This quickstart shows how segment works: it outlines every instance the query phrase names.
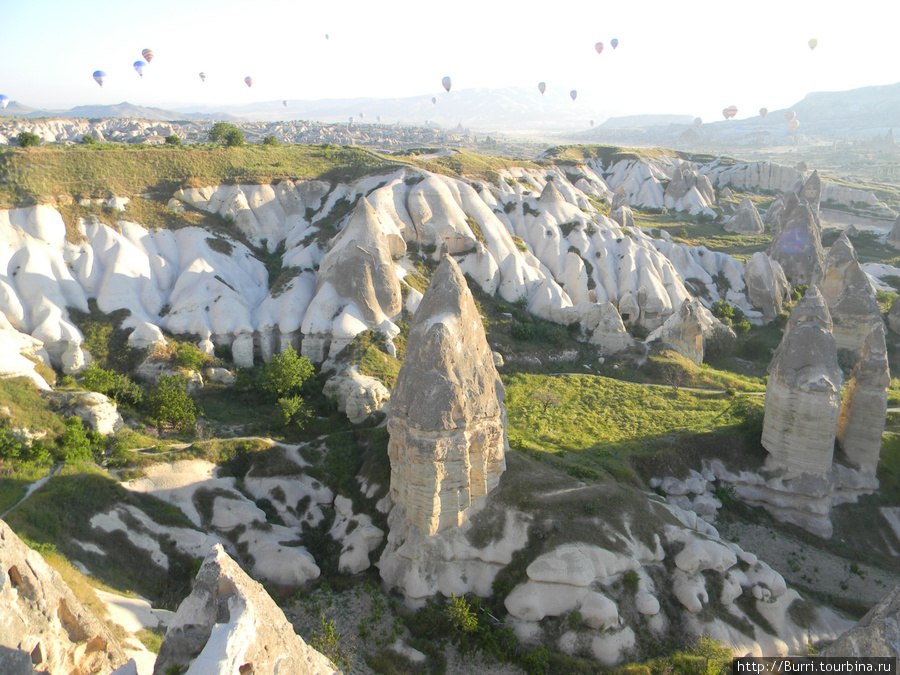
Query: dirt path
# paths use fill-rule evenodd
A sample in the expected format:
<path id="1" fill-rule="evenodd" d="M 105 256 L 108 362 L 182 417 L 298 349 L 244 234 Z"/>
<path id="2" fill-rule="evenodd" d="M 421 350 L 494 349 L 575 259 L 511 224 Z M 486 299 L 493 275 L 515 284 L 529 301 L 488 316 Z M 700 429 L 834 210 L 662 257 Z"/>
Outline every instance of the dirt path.
<path id="1" fill-rule="evenodd" d="M 63 466 L 63 463 L 58 463 L 52 468 L 50 472 L 30 485 L 25 495 L 16 503 L 9 508 L 4 513 L 0 514 L 0 518 L 4 518 L 12 511 L 27 500 L 32 494 L 49 481 L 49 479 L 58 473 Z"/>

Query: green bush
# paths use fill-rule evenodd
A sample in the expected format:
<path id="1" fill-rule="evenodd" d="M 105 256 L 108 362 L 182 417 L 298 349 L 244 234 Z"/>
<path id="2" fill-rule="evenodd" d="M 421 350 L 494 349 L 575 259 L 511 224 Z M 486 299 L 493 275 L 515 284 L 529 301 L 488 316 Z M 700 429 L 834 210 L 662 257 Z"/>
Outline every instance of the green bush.
<path id="1" fill-rule="evenodd" d="M 215 143 L 219 143 L 228 147 L 232 147 L 244 145 L 245 141 L 244 135 L 239 128 L 232 124 L 224 122 L 217 122 L 208 133 L 209 140 Z"/>
<path id="2" fill-rule="evenodd" d="M 118 403 L 123 403 L 130 406 L 137 406 L 142 402 L 143 394 L 141 387 L 131 380 L 128 376 L 120 374 L 114 371 L 101 368 L 95 361 L 81 372 L 83 386 L 88 390 L 104 394 Z"/>
<path id="3" fill-rule="evenodd" d="M 90 134 L 86 134 L 81 138 L 81 143 L 87 145 L 92 145 L 96 143 L 96 142 L 95 138 L 91 135 Z"/>
<path id="4" fill-rule="evenodd" d="M 91 441 L 81 419 L 77 417 L 70 417 L 65 420 L 65 432 L 58 438 L 58 443 L 61 459 L 67 462 L 93 461 L 94 457 L 91 446 Z"/>
<path id="5" fill-rule="evenodd" d="M 278 146 L 279 142 L 276 136 L 270 135 L 264 138 L 262 143 L 267 146 Z"/>
<path id="6" fill-rule="evenodd" d="M 307 358 L 297 354 L 293 347 L 289 346 L 285 351 L 275 357 L 259 371 L 256 380 L 256 388 L 269 400 L 274 401 L 299 394 L 305 382 L 314 375 L 314 367 Z"/>
<path id="7" fill-rule="evenodd" d="M 17 135 L 17 140 L 20 147 L 31 147 L 40 145 L 42 139 L 37 135 L 30 132 L 23 131 Z"/>
<path id="8" fill-rule="evenodd" d="M 312 412 L 306 405 L 302 396 L 297 395 L 278 399 L 278 405 L 281 417 L 282 424 L 286 427 L 290 427 L 295 426 L 301 429 L 305 427 L 308 422 L 312 417 Z"/>
<path id="9" fill-rule="evenodd" d="M 186 431 L 192 427 L 196 419 L 196 406 L 186 391 L 186 383 L 184 377 L 179 374 L 169 375 L 165 374 L 160 376 L 158 381 L 148 397 L 147 406 L 149 414 L 156 420 L 159 428 L 171 427 L 179 431 Z"/>
<path id="10" fill-rule="evenodd" d="M 170 145 L 176 146 L 181 145 L 182 141 L 179 136 L 173 134 L 165 137 L 165 144 Z"/>

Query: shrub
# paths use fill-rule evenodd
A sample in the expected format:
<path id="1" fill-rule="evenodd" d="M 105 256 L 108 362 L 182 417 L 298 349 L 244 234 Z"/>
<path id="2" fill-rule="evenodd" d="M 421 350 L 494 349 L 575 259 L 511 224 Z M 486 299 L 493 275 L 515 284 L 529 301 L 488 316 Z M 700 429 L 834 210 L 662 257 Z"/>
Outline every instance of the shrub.
<path id="1" fill-rule="evenodd" d="M 267 146 L 278 146 L 279 142 L 276 136 L 270 135 L 264 138 L 262 143 Z"/>
<path id="2" fill-rule="evenodd" d="M 82 383 L 86 389 L 104 394 L 118 403 L 122 403 L 132 406 L 139 405 L 143 397 L 142 389 L 128 377 L 111 370 L 102 368 L 93 361 L 89 366 L 82 371 Z"/>
<path id="3" fill-rule="evenodd" d="M 181 145 L 182 141 L 179 136 L 173 134 L 165 137 L 165 144 L 170 145 L 176 146 Z"/>
<path id="4" fill-rule="evenodd" d="M 81 138 L 81 143 L 87 145 L 92 145 L 96 143 L 96 142 L 95 138 L 91 135 L 90 134 L 86 134 Z"/>
<path id="5" fill-rule="evenodd" d="M 232 124 L 224 122 L 217 122 L 208 133 L 209 140 L 215 143 L 220 143 L 228 147 L 231 147 L 243 145 L 245 141 L 244 135 L 239 128 Z"/>
<path id="6" fill-rule="evenodd" d="M 30 132 L 23 131 L 17 135 L 17 140 L 20 147 L 31 147 L 40 145 L 42 139 L 37 135 Z"/>
<path id="7" fill-rule="evenodd" d="M 171 427 L 179 431 L 184 431 L 192 427 L 196 419 L 196 406 L 186 391 L 186 383 L 184 377 L 179 374 L 169 375 L 165 374 L 160 376 L 156 386 L 152 390 L 148 398 L 148 411 L 152 417 L 156 419 L 158 428 Z"/>
<path id="8" fill-rule="evenodd" d="M 275 357 L 259 371 L 256 381 L 257 389 L 270 400 L 276 400 L 298 394 L 304 384 L 314 373 L 314 368 L 308 359 L 297 354 L 293 347 L 289 346 L 285 351 Z"/>
<path id="9" fill-rule="evenodd" d="M 94 457 L 91 449 L 91 441 L 87 434 L 81 419 L 77 417 L 70 417 L 65 420 L 65 432 L 57 439 L 61 457 L 65 462 L 93 461 Z"/>
<path id="10" fill-rule="evenodd" d="M 307 423 L 312 417 L 312 413 L 306 405 L 302 396 L 296 395 L 291 397 L 279 398 L 277 403 L 279 408 L 282 423 L 286 428 L 295 425 L 301 429 L 305 427 Z"/>

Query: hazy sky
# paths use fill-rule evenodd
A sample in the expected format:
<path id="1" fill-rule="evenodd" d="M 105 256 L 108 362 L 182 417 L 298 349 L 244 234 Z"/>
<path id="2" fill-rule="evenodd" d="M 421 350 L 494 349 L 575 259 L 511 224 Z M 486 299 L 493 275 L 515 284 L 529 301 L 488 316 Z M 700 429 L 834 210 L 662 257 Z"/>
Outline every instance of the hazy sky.
<path id="1" fill-rule="evenodd" d="M 523 86 L 536 90 L 537 81 L 547 81 L 547 97 L 566 97 L 573 87 L 580 93 L 576 104 L 599 121 L 611 114 L 676 113 L 720 119 L 723 106 L 738 105 L 740 119 L 765 106 L 773 110 L 790 105 L 811 91 L 838 90 L 899 81 L 894 34 L 900 19 L 900 4 L 875 0 L 836 3 L 832 0 L 608 0 L 546 2 L 478 0 L 428 3 L 418 0 L 346 0 L 340 1 L 238 0 L 0 0 L 0 93 L 31 107 L 57 108 L 122 102 L 163 107 L 244 103 L 269 100 L 438 95 L 442 75 L 452 76 L 454 89 Z M 150 47 L 156 55 L 142 80 L 131 66 Z M 91 77 L 99 68 L 109 75 L 102 90 Z M 600 56 L 593 49 L 598 40 L 606 44 Z M 814 52 L 806 44 L 813 36 L 819 43 Z M 248 74 L 254 78 L 252 90 L 242 82 Z M 620 41 L 615 52 L 608 43 L 613 37 Z M 208 76 L 204 85 L 197 74 L 203 70 Z"/>

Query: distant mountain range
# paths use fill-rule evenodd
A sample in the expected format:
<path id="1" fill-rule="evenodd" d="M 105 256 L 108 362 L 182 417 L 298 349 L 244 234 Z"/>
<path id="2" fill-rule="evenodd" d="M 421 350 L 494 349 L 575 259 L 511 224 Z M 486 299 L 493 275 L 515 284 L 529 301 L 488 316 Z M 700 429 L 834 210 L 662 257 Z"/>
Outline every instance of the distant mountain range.
<path id="1" fill-rule="evenodd" d="M 593 127 L 593 119 L 603 120 L 605 112 L 558 94 L 545 96 L 529 88 L 465 89 L 448 93 L 402 98 L 369 98 L 272 101 L 233 106 L 180 108 L 176 110 L 137 106 L 126 102 L 109 106 L 81 106 L 68 110 L 36 110 L 13 100 L 0 115 L 21 117 L 134 118 L 162 121 L 192 120 L 263 121 L 311 120 L 329 123 L 346 123 L 352 117 L 356 123 L 380 123 L 449 128 L 461 126 L 477 132 L 519 133 L 545 137 L 558 134 L 583 142 L 609 142 L 676 146 L 721 143 L 744 145 L 778 145 L 798 136 L 824 139 L 868 139 L 900 126 L 900 83 L 838 92 L 813 92 L 791 107 L 801 125 L 796 133 L 788 129 L 783 110 L 773 110 L 764 118 L 758 115 L 705 123 L 695 130 L 692 116 L 671 114 L 612 117 Z"/>

